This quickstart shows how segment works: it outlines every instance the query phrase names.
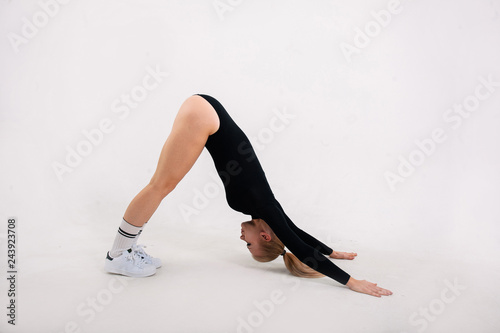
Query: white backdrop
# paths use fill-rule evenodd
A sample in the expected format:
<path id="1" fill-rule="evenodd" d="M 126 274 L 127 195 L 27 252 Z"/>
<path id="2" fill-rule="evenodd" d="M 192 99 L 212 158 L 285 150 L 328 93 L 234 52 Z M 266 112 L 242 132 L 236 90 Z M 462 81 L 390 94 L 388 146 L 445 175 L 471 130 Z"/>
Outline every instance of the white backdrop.
<path id="1" fill-rule="evenodd" d="M 7 219 L 14 216 L 18 222 L 18 303 L 16 327 L 1 313 L 1 332 L 126 332 L 139 329 L 151 332 L 242 332 L 301 331 L 310 326 L 321 332 L 404 332 L 499 331 L 498 291 L 500 240 L 500 131 L 500 2 L 496 0 L 396 1 L 244 1 L 240 0 L 154 1 L 123 0 L 93 1 L 0 1 L 0 195 L 1 275 L 7 272 Z M 160 274 L 150 279 L 133 280 L 111 300 L 104 299 L 113 277 L 102 272 L 103 259 L 129 201 L 148 183 L 177 111 L 184 99 L 197 92 L 215 96 L 252 140 L 277 199 L 298 225 L 338 250 L 358 251 L 358 259 L 337 264 L 357 278 L 366 278 L 394 291 L 394 295 L 381 300 L 338 289 L 334 281 L 306 281 L 268 316 L 254 304 L 278 288 L 285 273 L 281 262 L 259 264 L 252 261 L 239 238 L 239 223 L 249 218 L 228 208 L 208 152 L 204 152 L 192 170 L 155 213 L 141 239 L 166 263 Z M 441 296 L 449 282 L 456 281 L 465 288 L 456 294 L 456 301 L 446 303 Z M 82 312 L 90 296 L 98 299 L 95 318 Z M 1 278 L 0 300 L 7 305 L 7 280 Z M 418 311 L 429 308 L 429 317 Z"/>

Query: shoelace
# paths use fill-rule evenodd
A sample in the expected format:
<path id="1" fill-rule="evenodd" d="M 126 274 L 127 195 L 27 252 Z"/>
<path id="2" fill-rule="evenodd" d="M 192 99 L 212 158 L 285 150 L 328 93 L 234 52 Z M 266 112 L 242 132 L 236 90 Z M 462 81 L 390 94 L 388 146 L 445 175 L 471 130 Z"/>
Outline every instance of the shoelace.
<path id="1" fill-rule="evenodd" d="M 132 246 L 132 253 L 141 257 L 143 261 L 144 260 L 149 261 L 151 260 L 151 256 L 145 252 L 144 248 L 147 247 L 141 244 L 140 245 L 136 245 Z"/>
<path id="2" fill-rule="evenodd" d="M 129 254 L 128 252 L 127 255 L 126 259 L 129 261 L 133 261 L 134 265 L 139 266 L 139 267 L 145 265 L 143 264 L 147 264 L 145 256 L 144 256 L 133 249 L 132 250 Z"/>

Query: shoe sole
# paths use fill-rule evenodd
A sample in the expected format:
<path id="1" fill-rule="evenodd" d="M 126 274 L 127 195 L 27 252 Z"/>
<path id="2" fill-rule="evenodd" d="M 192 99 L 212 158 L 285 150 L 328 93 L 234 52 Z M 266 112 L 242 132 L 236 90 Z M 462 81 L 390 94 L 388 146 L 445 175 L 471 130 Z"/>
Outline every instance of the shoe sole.
<path id="1" fill-rule="evenodd" d="M 110 267 L 105 267 L 106 272 L 108 273 L 121 275 L 125 276 L 138 278 L 141 277 L 148 277 L 154 275 L 156 272 L 156 270 L 150 273 L 131 273 L 123 270 L 108 268 Z"/>
<path id="2" fill-rule="evenodd" d="M 111 270 L 107 270 L 107 273 L 120 275 L 130 277 L 137 278 L 148 277 L 156 274 L 156 272 L 155 272 L 148 274 L 131 274 L 127 272 L 115 271 Z"/>

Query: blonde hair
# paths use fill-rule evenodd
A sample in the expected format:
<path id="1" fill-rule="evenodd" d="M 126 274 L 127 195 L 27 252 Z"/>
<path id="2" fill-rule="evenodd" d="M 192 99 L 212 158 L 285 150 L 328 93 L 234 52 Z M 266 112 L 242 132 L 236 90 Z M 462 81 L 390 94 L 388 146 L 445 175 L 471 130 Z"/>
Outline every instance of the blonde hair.
<path id="1" fill-rule="evenodd" d="M 278 237 L 271 231 L 271 241 L 260 241 L 261 255 L 251 255 L 255 260 L 261 262 L 267 262 L 271 261 L 275 259 L 283 253 L 284 249 L 284 245 Z M 324 275 L 314 270 L 300 261 L 296 256 L 289 252 L 286 252 L 283 256 L 284 262 L 286 267 L 291 274 L 298 277 L 311 278 L 319 278 L 324 277 Z M 261 221 L 265 223 L 262 219 Z"/>

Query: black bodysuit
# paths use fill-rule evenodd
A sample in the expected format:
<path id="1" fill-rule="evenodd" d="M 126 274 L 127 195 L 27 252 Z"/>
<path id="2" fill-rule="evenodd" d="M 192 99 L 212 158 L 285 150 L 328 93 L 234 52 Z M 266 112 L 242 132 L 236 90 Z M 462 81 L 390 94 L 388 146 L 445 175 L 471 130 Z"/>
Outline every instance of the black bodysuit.
<path id="1" fill-rule="evenodd" d="M 212 105 L 219 116 L 220 126 L 217 132 L 209 136 L 205 146 L 211 155 L 225 188 L 227 202 L 231 208 L 244 214 L 251 215 L 253 219 L 259 218 L 265 221 L 288 249 L 302 262 L 319 272 L 345 285 L 351 276 L 323 256 L 332 254 L 332 249 L 300 229 L 290 220 L 275 197 L 268 183 L 264 172 L 248 138 L 232 119 L 222 105 L 213 97 L 206 95 L 198 94 Z"/>

